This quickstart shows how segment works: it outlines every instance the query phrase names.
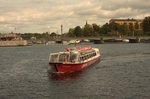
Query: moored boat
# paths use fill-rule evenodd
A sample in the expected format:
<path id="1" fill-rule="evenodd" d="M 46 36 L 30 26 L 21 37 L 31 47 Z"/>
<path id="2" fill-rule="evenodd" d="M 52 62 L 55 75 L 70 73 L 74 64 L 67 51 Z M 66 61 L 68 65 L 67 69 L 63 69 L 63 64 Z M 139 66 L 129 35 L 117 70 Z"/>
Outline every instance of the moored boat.
<path id="1" fill-rule="evenodd" d="M 0 47 L 4 47 L 17 46 L 27 46 L 28 44 L 27 40 L 23 40 L 21 36 L 17 34 L 13 33 L 9 33 L 11 34 L 0 34 Z"/>
<path id="2" fill-rule="evenodd" d="M 94 48 L 90 46 L 85 46 L 83 47 L 78 47 L 70 48 L 66 48 L 66 51 L 62 52 L 55 53 L 51 53 L 49 59 L 49 63 L 51 67 L 51 72 L 54 73 L 58 74 L 71 73 L 77 71 L 79 71 L 91 65 L 100 61 L 100 52 L 98 48 Z"/>

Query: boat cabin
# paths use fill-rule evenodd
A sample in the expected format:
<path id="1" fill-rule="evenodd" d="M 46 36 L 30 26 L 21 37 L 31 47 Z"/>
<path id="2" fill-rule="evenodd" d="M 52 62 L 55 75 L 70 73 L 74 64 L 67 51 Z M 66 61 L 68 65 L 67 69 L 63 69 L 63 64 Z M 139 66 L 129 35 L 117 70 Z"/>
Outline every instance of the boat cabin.
<path id="1" fill-rule="evenodd" d="M 56 53 L 52 53 L 50 56 L 49 61 L 51 63 L 79 63 L 89 61 L 87 60 L 91 59 L 97 55 L 100 54 L 99 51 L 100 50 L 89 49 L 91 50 L 83 51 L 69 51 Z"/>

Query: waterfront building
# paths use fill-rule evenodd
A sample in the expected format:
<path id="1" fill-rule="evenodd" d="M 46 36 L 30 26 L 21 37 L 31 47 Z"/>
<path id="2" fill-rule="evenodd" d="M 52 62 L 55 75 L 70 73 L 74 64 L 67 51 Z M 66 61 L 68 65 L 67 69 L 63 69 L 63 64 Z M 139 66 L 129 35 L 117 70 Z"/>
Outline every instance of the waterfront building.
<path id="1" fill-rule="evenodd" d="M 11 41 L 18 40 L 22 40 L 22 37 L 21 36 L 16 34 L 17 33 L 12 33 L 8 34 L 0 34 L 0 41 Z"/>
<path id="2" fill-rule="evenodd" d="M 19 34 L 11 33 L 9 34 L 0 34 L 0 47 L 11 46 L 26 46 L 28 44 L 27 40 L 23 40 L 21 36 Z"/>
<path id="3" fill-rule="evenodd" d="M 108 22 L 113 23 L 113 22 L 116 23 L 120 25 L 126 25 L 128 30 L 131 31 L 143 31 L 143 26 L 142 28 L 143 20 L 141 19 L 112 19 Z"/>

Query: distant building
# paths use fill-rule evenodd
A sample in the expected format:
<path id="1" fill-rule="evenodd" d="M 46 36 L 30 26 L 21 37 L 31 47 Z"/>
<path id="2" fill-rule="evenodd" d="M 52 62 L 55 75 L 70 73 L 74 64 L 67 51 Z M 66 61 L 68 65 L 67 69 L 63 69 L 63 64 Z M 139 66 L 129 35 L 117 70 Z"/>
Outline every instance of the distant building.
<path id="1" fill-rule="evenodd" d="M 22 40 L 22 37 L 21 36 L 14 33 L 9 33 L 11 34 L 0 34 L 0 41 L 9 41 Z"/>
<path id="2" fill-rule="evenodd" d="M 143 30 L 142 23 L 143 25 L 143 20 L 141 19 L 112 19 L 108 22 L 112 23 L 113 23 L 113 22 L 118 24 L 121 25 L 126 25 L 128 30 L 135 31 L 142 31 Z"/>
<path id="3" fill-rule="evenodd" d="M 0 34 L 0 47 L 11 46 L 24 46 L 28 45 L 28 44 L 27 40 L 23 40 L 21 36 L 20 35 L 20 34 L 11 33 L 9 34 Z"/>

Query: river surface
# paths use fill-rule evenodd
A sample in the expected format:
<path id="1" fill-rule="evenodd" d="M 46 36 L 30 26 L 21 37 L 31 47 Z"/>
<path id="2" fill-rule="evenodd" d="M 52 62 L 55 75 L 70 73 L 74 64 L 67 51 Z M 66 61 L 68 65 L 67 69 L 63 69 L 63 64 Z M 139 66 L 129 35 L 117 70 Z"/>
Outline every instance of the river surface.
<path id="1" fill-rule="evenodd" d="M 85 69 L 82 71 L 64 76 L 60 77 L 53 77 L 49 74 L 50 68 L 48 64 L 49 53 L 61 51 L 70 46 L 58 45 L 49 46 L 43 45 L 37 45 L 22 47 L 0 47 L 0 99 L 150 99 L 150 43 L 138 43 L 136 44 L 109 44 L 91 45 L 99 48 L 101 52 L 101 62 L 97 64 Z"/>

